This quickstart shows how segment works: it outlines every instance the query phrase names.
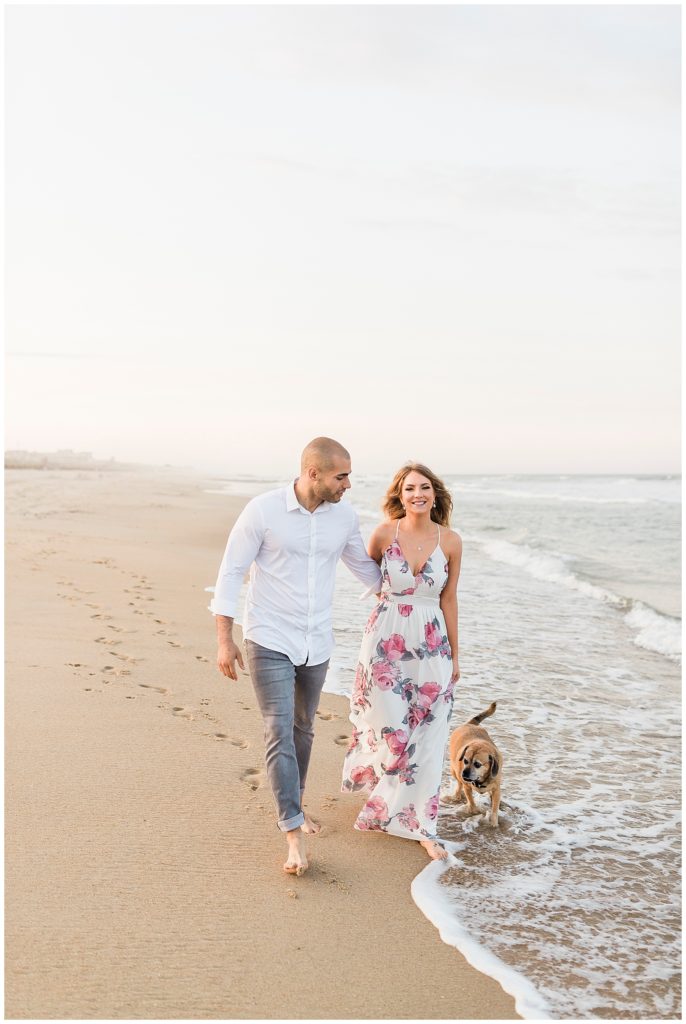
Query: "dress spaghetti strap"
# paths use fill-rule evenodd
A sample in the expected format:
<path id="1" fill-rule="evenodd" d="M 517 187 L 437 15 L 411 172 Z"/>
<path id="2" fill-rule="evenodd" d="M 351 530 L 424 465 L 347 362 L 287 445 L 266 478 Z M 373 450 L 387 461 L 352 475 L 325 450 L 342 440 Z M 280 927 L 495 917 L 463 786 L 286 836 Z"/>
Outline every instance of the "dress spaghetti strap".
<path id="1" fill-rule="evenodd" d="M 399 526 L 400 519 L 398 519 L 397 522 L 395 535 L 395 539 L 397 542 Z"/>

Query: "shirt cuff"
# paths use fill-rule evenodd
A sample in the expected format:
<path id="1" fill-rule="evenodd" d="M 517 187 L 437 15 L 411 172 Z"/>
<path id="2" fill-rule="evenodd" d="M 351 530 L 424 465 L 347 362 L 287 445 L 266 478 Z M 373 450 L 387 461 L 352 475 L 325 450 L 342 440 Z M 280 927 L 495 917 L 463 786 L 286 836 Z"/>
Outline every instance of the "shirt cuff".
<path id="1" fill-rule="evenodd" d="M 209 609 L 213 615 L 220 615 L 236 619 L 237 602 L 214 597 L 210 602 Z"/>
<path id="2" fill-rule="evenodd" d="M 359 600 L 364 600 L 378 593 L 382 590 L 383 578 L 380 574 L 378 581 L 373 584 L 359 596 Z"/>

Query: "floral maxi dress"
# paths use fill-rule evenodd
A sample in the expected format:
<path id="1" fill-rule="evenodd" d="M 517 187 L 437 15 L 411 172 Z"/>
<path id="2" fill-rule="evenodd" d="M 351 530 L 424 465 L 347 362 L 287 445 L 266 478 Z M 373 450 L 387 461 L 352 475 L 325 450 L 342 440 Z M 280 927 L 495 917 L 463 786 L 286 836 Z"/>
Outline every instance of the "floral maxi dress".
<path id="1" fill-rule="evenodd" d="M 379 830 L 415 840 L 434 839 L 444 755 L 453 700 L 451 651 L 438 598 L 447 580 L 448 564 L 440 545 L 440 526 L 435 549 L 414 577 L 400 547 L 397 530 L 394 541 L 384 552 L 381 564 L 383 579 L 381 599 L 371 614 L 365 628 L 351 701 L 352 738 L 344 761 L 342 791 L 366 790 L 368 797 L 354 824 L 358 830 Z"/>

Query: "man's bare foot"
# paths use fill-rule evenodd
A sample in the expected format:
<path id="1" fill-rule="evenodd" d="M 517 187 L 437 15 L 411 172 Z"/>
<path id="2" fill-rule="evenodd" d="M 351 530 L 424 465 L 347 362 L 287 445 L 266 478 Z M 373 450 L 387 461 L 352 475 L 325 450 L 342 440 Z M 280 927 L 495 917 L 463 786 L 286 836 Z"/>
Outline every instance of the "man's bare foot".
<path id="1" fill-rule="evenodd" d="M 304 822 L 300 829 L 306 834 L 318 834 L 321 830 L 321 824 L 313 819 L 307 812 L 304 812 Z"/>
<path id="2" fill-rule="evenodd" d="M 289 850 L 287 859 L 283 867 L 285 872 L 299 876 L 305 873 L 308 867 L 304 836 L 300 827 L 286 833 Z"/>
<path id="3" fill-rule="evenodd" d="M 446 860 L 448 857 L 448 851 L 435 841 L 427 840 L 420 842 L 420 845 L 426 849 L 429 855 L 432 860 Z"/>

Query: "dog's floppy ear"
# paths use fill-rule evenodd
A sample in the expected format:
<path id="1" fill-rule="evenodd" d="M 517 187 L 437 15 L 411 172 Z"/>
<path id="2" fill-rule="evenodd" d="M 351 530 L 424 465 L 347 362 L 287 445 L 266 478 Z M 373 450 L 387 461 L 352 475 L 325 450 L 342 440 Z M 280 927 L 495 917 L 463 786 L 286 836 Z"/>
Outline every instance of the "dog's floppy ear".
<path id="1" fill-rule="evenodd" d="M 464 756 L 469 746 L 469 744 L 467 744 L 462 751 L 458 759 L 458 762 L 462 762 L 464 760 Z"/>
<path id="2" fill-rule="evenodd" d="M 498 774 L 499 768 L 499 761 L 490 754 L 489 755 L 489 761 L 491 765 L 491 776 L 494 777 Z"/>

